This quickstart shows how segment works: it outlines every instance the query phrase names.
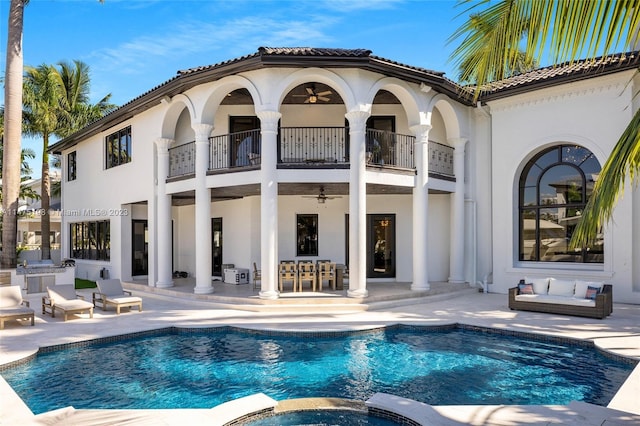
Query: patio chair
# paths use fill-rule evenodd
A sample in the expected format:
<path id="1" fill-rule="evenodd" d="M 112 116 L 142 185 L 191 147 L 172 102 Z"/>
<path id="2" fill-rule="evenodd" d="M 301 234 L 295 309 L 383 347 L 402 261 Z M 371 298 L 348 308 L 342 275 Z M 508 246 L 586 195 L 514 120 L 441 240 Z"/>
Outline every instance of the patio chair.
<path id="1" fill-rule="evenodd" d="M 32 327 L 35 323 L 35 311 L 29 307 L 29 301 L 22 299 L 22 289 L 18 286 L 2 286 L 0 289 L 0 329 L 3 329 L 5 321 L 17 319 L 30 319 Z"/>
<path id="2" fill-rule="evenodd" d="M 49 313 L 54 319 L 56 310 L 60 311 L 63 315 L 64 321 L 67 321 L 68 315 L 88 312 L 90 318 L 93 318 L 93 313 L 94 305 L 90 302 L 84 300 L 84 297 L 76 293 L 74 284 L 66 284 L 62 285 L 55 285 L 46 287 L 48 295 L 42 297 L 42 314 Z"/>
<path id="3" fill-rule="evenodd" d="M 97 280 L 96 283 L 99 291 L 93 293 L 93 303 L 96 308 L 99 303 L 101 306 L 103 311 L 105 311 L 107 306 L 111 305 L 115 306 L 118 316 L 121 308 L 126 307 L 138 306 L 139 311 L 142 312 L 142 300 L 140 297 L 132 296 L 130 291 L 124 290 L 119 279 L 108 279 L 104 280 Z"/>
<path id="4" fill-rule="evenodd" d="M 336 263 L 328 261 L 318 261 L 318 291 L 322 291 L 323 283 L 326 279 L 328 285 L 330 284 L 332 289 L 336 291 Z"/>
<path id="5" fill-rule="evenodd" d="M 279 289 L 281 293 L 283 290 L 283 285 L 284 281 L 293 281 L 293 291 L 296 291 L 298 279 L 298 275 L 297 268 L 295 262 L 291 260 L 292 261 L 281 261 L 279 265 Z"/>
<path id="6" fill-rule="evenodd" d="M 261 282 L 261 270 L 258 269 L 256 264 L 254 261 L 253 266 L 253 276 L 254 290 L 258 288 L 259 288 L 258 283 L 259 282 Z"/>
<path id="7" fill-rule="evenodd" d="M 298 284 L 301 292 L 303 289 L 303 283 L 308 280 L 311 283 L 312 291 L 316 291 L 316 266 L 313 262 L 307 261 L 299 261 L 298 266 Z"/>

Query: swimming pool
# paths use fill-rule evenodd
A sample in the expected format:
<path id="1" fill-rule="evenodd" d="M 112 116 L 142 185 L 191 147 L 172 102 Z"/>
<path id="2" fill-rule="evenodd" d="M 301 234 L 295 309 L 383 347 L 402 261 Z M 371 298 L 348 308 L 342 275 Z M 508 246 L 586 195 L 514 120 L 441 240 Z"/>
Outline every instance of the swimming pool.
<path id="1" fill-rule="evenodd" d="M 437 405 L 496 404 L 566 404 L 574 400 L 606 405 L 634 367 L 635 363 L 605 356 L 587 344 L 573 344 L 552 338 L 529 339 L 521 335 L 506 335 L 459 326 L 431 328 L 409 326 L 399 326 L 356 333 L 307 333 L 301 334 L 248 331 L 227 328 L 205 329 L 168 329 L 142 335 L 117 338 L 113 341 L 78 345 L 64 350 L 45 350 L 32 361 L 4 371 L 2 375 L 35 414 L 71 405 L 78 409 L 99 408 L 209 408 L 234 399 L 261 392 L 277 400 L 322 396 L 365 400 L 378 391 Z"/>

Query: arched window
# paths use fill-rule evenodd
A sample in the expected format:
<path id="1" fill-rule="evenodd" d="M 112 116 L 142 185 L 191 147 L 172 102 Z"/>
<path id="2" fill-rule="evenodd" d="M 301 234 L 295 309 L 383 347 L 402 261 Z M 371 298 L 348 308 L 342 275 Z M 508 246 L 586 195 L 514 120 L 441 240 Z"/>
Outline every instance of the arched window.
<path id="1" fill-rule="evenodd" d="M 569 241 L 592 191 L 594 183 L 600 173 L 601 167 L 598 161 L 590 151 L 582 147 L 573 145 L 559 145 L 547 149 L 539 153 L 528 162 L 520 176 L 519 189 L 519 261 L 602 263 L 604 246 L 601 233 L 597 236 L 596 243 L 591 246 L 580 249 L 569 249 Z"/>

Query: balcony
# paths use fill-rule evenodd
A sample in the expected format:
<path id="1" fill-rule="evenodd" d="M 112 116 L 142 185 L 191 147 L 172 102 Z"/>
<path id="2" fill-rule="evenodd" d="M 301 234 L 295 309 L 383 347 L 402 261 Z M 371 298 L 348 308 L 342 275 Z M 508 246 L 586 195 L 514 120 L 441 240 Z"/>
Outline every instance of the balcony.
<path id="1" fill-rule="evenodd" d="M 278 137 L 278 168 L 307 168 L 311 167 L 332 168 L 347 168 L 349 163 L 349 129 L 345 127 L 280 127 Z M 260 167 L 261 161 L 261 136 L 260 129 L 209 137 L 209 172 L 243 170 Z M 374 167 L 411 170 L 415 169 L 414 154 L 415 136 L 367 128 L 365 136 L 367 166 Z M 195 141 L 169 149 L 169 177 L 174 178 L 195 174 Z M 453 147 L 429 141 L 429 172 L 447 177 L 453 177 Z"/>

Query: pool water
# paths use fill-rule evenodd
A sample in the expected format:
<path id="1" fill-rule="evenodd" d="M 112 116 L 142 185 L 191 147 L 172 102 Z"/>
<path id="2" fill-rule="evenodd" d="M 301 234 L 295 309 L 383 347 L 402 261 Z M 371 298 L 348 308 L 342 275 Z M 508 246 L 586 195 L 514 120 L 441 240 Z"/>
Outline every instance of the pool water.
<path id="1" fill-rule="evenodd" d="M 303 411 L 281 414 L 246 423 L 246 426 L 346 426 L 398 426 L 396 422 L 386 419 L 369 415 L 365 413 L 349 410 L 326 410 L 322 411 L 316 410 Z"/>
<path id="2" fill-rule="evenodd" d="M 393 327 L 355 334 L 301 336 L 239 331 L 226 328 L 197 331 L 169 331 L 146 337 L 140 337 L 39 354 L 33 361 L 4 371 L 2 375 L 35 414 L 72 405 L 77 409 L 111 409 L 209 408 L 234 399 L 261 392 L 276 400 L 313 397 L 333 397 L 366 400 L 379 391 L 436 405 L 565 404 L 575 400 L 606 406 L 635 365 L 605 357 L 592 347 L 516 337 L 456 328 L 436 331 L 418 327 Z"/>

